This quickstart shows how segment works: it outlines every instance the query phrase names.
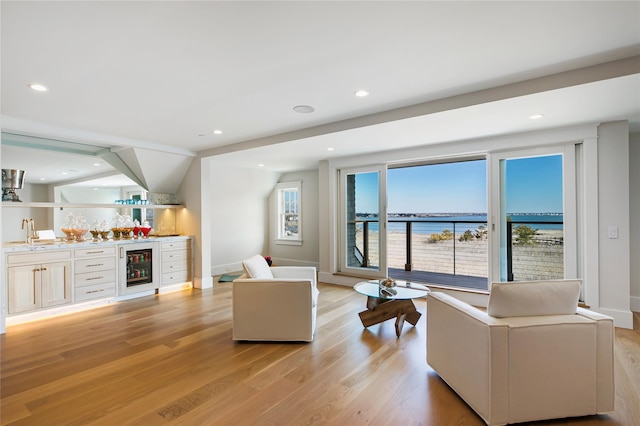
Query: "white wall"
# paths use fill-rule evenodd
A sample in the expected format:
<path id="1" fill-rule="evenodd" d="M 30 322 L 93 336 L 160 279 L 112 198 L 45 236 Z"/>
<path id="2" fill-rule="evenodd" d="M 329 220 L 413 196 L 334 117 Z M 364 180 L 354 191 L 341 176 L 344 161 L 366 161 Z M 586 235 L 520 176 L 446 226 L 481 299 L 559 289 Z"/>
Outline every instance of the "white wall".
<path id="1" fill-rule="evenodd" d="M 630 135 L 629 145 L 630 197 L 630 235 L 631 269 L 630 273 L 631 283 L 631 311 L 640 312 L 640 133 L 635 133 Z"/>
<path id="2" fill-rule="evenodd" d="M 629 133 L 627 121 L 601 124 L 598 129 L 598 172 L 599 182 L 598 186 L 599 226 L 599 310 L 617 318 L 630 311 L 630 213 L 629 156 Z M 609 238 L 608 232 L 612 227 L 617 228 L 618 238 Z M 632 318 L 627 314 L 628 325 L 632 328 Z"/>
<path id="3" fill-rule="evenodd" d="M 21 223 L 23 218 L 33 219 L 37 230 L 48 229 L 53 229 L 53 224 L 49 216 L 47 209 L 38 208 L 16 207 L 6 207 L 2 209 L 3 213 L 2 219 L 2 241 L 26 241 L 26 231 L 21 228 Z M 25 183 L 23 188 L 15 191 L 22 202 L 48 202 L 48 190 L 47 185 L 33 184 Z M 18 207 L 21 203 L 14 203 Z"/>
<path id="4" fill-rule="evenodd" d="M 256 254 L 265 254 L 269 250 L 268 239 L 269 197 L 281 174 L 258 169 L 240 168 L 225 164 L 224 157 L 212 157 L 209 187 L 202 189 L 210 199 L 210 215 L 202 220 L 210 220 L 211 228 L 211 254 L 212 276 L 227 272 L 240 270 L 242 260 Z"/>
<path id="5" fill-rule="evenodd" d="M 179 188 L 177 195 L 178 201 L 184 204 L 185 208 L 178 211 L 176 216 L 177 226 L 177 232 L 194 237 L 193 247 L 194 275 L 193 283 L 195 288 L 204 289 L 211 288 L 213 284 L 211 269 L 211 234 L 210 230 L 211 224 L 208 213 L 211 210 L 209 206 L 210 160 L 198 158 L 192 161 Z"/>
<path id="6" fill-rule="evenodd" d="M 319 266 L 319 226 L 318 221 L 319 209 L 318 186 L 318 170 L 310 170 L 283 174 L 278 181 L 278 183 L 297 181 L 302 181 L 301 195 L 302 203 L 302 236 L 303 242 L 301 246 L 289 245 L 280 245 L 273 242 L 277 239 L 276 228 L 276 219 L 277 197 L 273 190 L 269 198 L 269 231 L 268 250 L 264 253 L 271 256 L 277 264 L 282 264 L 298 266 Z"/>

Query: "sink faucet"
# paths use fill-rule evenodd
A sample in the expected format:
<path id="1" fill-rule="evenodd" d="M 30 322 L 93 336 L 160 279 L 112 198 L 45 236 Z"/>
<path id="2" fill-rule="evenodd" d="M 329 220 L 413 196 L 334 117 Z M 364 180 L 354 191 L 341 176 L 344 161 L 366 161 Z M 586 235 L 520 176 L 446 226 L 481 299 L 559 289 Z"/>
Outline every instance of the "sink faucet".
<path id="1" fill-rule="evenodd" d="M 34 239 L 37 239 L 38 237 L 35 230 L 34 220 L 32 219 L 28 219 L 24 218 L 22 221 L 22 229 L 25 229 L 25 224 L 27 225 L 26 232 L 26 241 L 28 244 L 32 244 Z"/>

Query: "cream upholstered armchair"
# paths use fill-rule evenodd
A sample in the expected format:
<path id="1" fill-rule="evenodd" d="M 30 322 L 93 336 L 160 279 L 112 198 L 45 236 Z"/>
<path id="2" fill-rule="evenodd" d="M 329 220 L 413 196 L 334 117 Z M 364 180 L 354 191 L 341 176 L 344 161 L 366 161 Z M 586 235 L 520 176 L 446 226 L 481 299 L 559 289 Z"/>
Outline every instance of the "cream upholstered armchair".
<path id="1" fill-rule="evenodd" d="M 316 323 L 318 293 L 315 267 L 295 267 L 283 266 L 270 268 L 262 256 L 256 255 L 243 261 L 244 274 L 233 282 L 232 290 L 233 330 L 233 340 L 270 341 L 313 341 Z"/>
<path id="2" fill-rule="evenodd" d="M 487 312 L 482 311 L 444 293 L 432 292 L 427 297 L 427 362 L 440 376 L 488 425 L 492 425 L 587 415 L 611 413 L 614 408 L 613 341 L 614 335 L 613 318 L 577 307 L 581 282 L 577 280 L 556 280 L 552 281 L 497 283 L 492 285 Z"/>

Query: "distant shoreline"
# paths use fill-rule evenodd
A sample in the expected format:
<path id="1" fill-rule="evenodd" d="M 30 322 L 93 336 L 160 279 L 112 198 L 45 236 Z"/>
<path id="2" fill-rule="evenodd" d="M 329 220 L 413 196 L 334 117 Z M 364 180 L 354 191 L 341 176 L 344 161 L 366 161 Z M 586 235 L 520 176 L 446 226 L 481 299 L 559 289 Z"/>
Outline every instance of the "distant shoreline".
<path id="1" fill-rule="evenodd" d="M 388 213 L 389 217 L 443 217 L 466 216 L 487 216 L 487 213 Z M 564 214 L 560 212 L 519 212 L 515 213 L 507 213 L 506 216 L 561 216 Z M 365 215 L 371 215 L 371 213 L 362 213 Z M 360 215 L 359 213 L 356 215 Z"/>

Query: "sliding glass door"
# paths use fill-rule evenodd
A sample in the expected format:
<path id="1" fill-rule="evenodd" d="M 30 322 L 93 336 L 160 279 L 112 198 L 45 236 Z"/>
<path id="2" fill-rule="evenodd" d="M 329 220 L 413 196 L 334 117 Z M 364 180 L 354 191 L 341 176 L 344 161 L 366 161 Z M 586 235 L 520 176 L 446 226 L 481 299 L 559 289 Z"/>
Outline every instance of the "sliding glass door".
<path id="1" fill-rule="evenodd" d="M 341 201 L 341 235 L 340 242 L 341 246 L 339 263 L 341 272 L 375 278 L 385 278 L 387 273 L 386 244 L 386 170 L 385 165 L 362 168 L 341 170 L 340 175 Z"/>
<path id="2" fill-rule="evenodd" d="M 580 183 L 576 169 L 580 167 L 580 146 L 572 143 L 562 145 L 487 154 L 486 158 L 409 168 L 395 165 L 389 176 L 391 192 L 410 186 L 393 174 L 432 170 L 440 177 L 436 186 L 440 193 L 427 193 L 421 187 L 404 195 L 408 203 L 397 203 L 393 193 L 388 195 L 393 210 L 389 213 L 387 205 L 387 169 L 384 165 L 339 170 L 340 198 L 339 218 L 340 228 L 338 271 L 348 275 L 375 278 L 382 278 L 392 274 L 394 278 L 457 287 L 470 287 L 480 290 L 489 290 L 488 283 L 494 281 L 515 281 L 572 278 L 579 278 L 579 252 L 578 229 L 577 196 Z M 430 269 L 450 245 L 442 264 L 451 268 L 441 270 Z M 444 170 L 454 169 L 455 174 L 445 178 Z M 448 205 L 437 204 L 444 199 L 451 200 Z M 458 187 L 453 183 L 460 179 L 464 183 Z M 484 206 L 483 199 L 489 199 L 488 205 Z M 390 240 L 393 247 L 386 247 Z"/>
<path id="3" fill-rule="evenodd" d="M 496 231 L 497 261 L 494 266 L 494 280 L 509 281 L 556 279 L 575 277 L 577 272 L 575 242 L 576 233 L 575 200 L 575 155 L 571 145 L 569 148 L 554 147 L 528 151 L 502 153 L 493 156 L 492 182 L 496 183 L 493 195 L 493 211 L 498 213 L 491 227 Z"/>

